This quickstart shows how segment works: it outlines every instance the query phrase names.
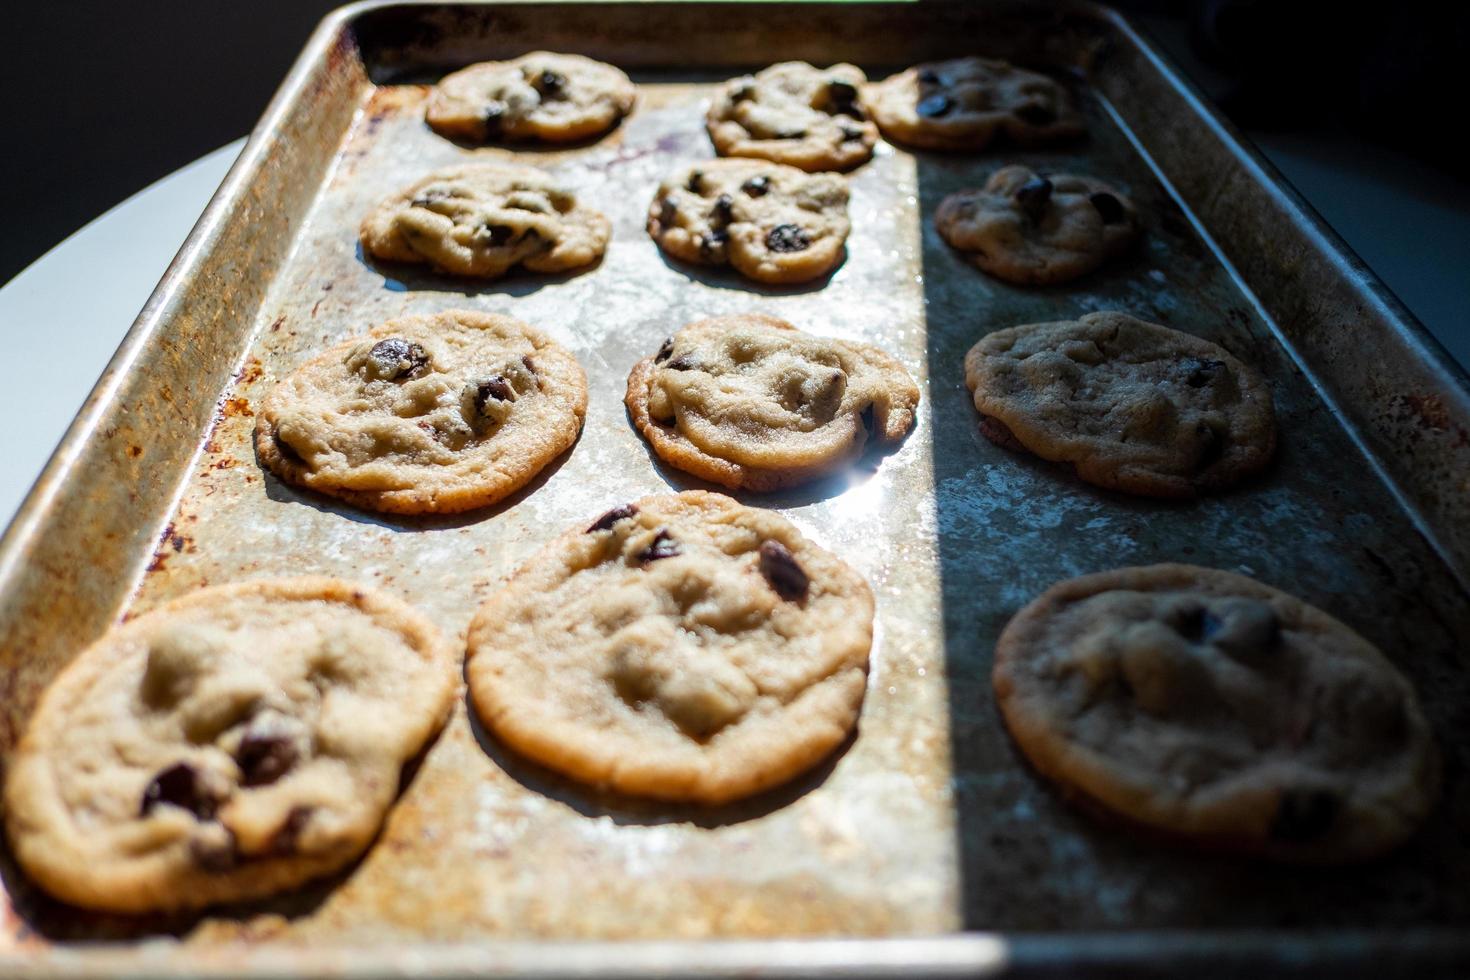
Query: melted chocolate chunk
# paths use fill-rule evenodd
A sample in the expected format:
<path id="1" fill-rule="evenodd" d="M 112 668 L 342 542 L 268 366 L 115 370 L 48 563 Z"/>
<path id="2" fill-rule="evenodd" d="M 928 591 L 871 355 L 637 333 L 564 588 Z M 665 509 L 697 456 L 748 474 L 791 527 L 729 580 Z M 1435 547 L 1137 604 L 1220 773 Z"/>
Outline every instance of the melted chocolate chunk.
<path id="1" fill-rule="evenodd" d="M 1014 197 L 1021 208 L 1033 220 L 1039 220 L 1045 212 L 1053 191 L 1053 186 L 1050 180 L 1042 176 L 1036 176 L 1026 181 L 1015 193 Z"/>
<path id="2" fill-rule="evenodd" d="M 722 229 L 717 229 L 704 233 L 701 237 L 699 245 L 701 255 L 705 257 L 711 257 L 728 241 L 728 232 Z"/>
<path id="3" fill-rule="evenodd" d="M 368 356 L 374 363 L 378 376 L 387 380 L 396 381 L 413 378 L 421 374 L 428 365 L 428 354 L 424 347 L 417 343 L 394 337 L 380 341 L 371 348 Z"/>
<path id="4" fill-rule="evenodd" d="M 754 198 L 758 198 L 765 195 L 769 191 L 770 185 L 769 178 L 763 175 L 759 175 L 749 179 L 741 186 L 741 190 L 747 195 Z"/>
<path id="5" fill-rule="evenodd" d="M 1089 201 L 1098 212 L 1105 224 L 1114 224 L 1122 222 L 1125 218 L 1125 211 L 1120 201 L 1114 195 L 1104 192 L 1098 192 L 1089 196 Z"/>
<path id="6" fill-rule="evenodd" d="M 946 94 L 936 93 L 920 100 L 916 107 L 916 113 L 923 118 L 940 118 L 950 113 L 955 106 L 953 99 Z"/>
<path id="7" fill-rule="evenodd" d="M 1055 112 L 1048 106 L 1033 103 L 1016 110 L 1015 115 L 1024 122 L 1034 125 L 1044 125 L 1054 122 L 1056 118 Z"/>
<path id="8" fill-rule="evenodd" d="M 535 374 L 537 369 L 535 364 L 530 355 L 524 355 L 520 358 L 522 364 L 528 372 Z"/>
<path id="9" fill-rule="evenodd" d="M 611 529 L 616 522 L 635 516 L 638 512 L 636 505 L 631 503 L 610 510 L 599 517 L 584 533 L 592 533 Z"/>
<path id="10" fill-rule="evenodd" d="M 1207 642 L 1222 628 L 1222 621 L 1202 605 L 1192 605 L 1180 611 L 1171 626 L 1190 643 L 1200 643 Z"/>
<path id="11" fill-rule="evenodd" d="M 674 338 L 669 336 L 660 347 L 654 358 L 655 364 L 660 364 L 668 360 L 672 354 L 674 347 Z"/>
<path id="12" fill-rule="evenodd" d="M 660 202 L 659 222 L 666 229 L 672 227 L 676 224 L 677 209 L 673 201 L 668 198 L 663 198 Z"/>
<path id="13" fill-rule="evenodd" d="M 715 204 L 710 216 L 712 221 L 722 224 L 727 224 L 732 218 L 733 199 L 727 194 L 720 194 L 716 200 Z"/>
<path id="14" fill-rule="evenodd" d="M 863 140 L 864 135 L 863 131 L 853 127 L 843 126 L 840 131 L 844 142 Z"/>
<path id="15" fill-rule="evenodd" d="M 689 175 L 686 185 L 687 190 L 693 193 L 701 193 L 703 185 L 703 175 L 701 171 L 695 170 Z"/>
<path id="16" fill-rule="evenodd" d="M 511 242 L 515 235 L 515 230 L 509 226 L 487 224 L 480 226 L 476 233 L 477 243 L 494 247 L 501 247 Z"/>
<path id="17" fill-rule="evenodd" d="M 559 98 L 564 92 L 566 78 L 559 73 L 549 69 L 542 71 L 534 83 L 534 86 L 543 97 L 550 98 Z"/>
<path id="18" fill-rule="evenodd" d="M 859 94 L 856 86 L 846 81 L 838 79 L 833 79 L 828 82 L 828 94 L 831 107 L 830 112 L 847 114 L 854 108 Z"/>
<path id="19" fill-rule="evenodd" d="M 1200 388 L 1214 381 L 1226 368 L 1225 362 L 1214 359 L 1186 358 L 1181 363 L 1181 367 L 1186 374 L 1185 381 L 1187 385 L 1193 388 Z"/>
<path id="20" fill-rule="evenodd" d="M 1226 436 L 1202 420 L 1197 424 L 1196 431 L 1200 438 L 1200 451 L 1195 463 L 1195 470 L 1205 470 L 1224 456 L 1227 444 Z"/>
<path id="21" fill-rule="evenodd" d="M 674 557 L 681 554 L 682 550 L 666 528 L 659 528 L 652 543 L 638 554 L 638 560 L 645 564 L 660 560 Z"/>
<path id="22" fill-rule="evenodd" d="M 781 224 L 772 229 L 766 236 L 766 246 L 771 251 L 779 253 L 789 253 L 803 251 L 810 247 L 811 243 L 810 235 L 800 226 L 793 224 Z"/>
<path id="23" fill-rule="evenodd" d="M 1276 839 L 1291 842 L 1305 842 L 1320 838 L 1330 830 L 1340 809 L 1340 799 L 1332 791 L 1320 789 L 1288 789 L 1281 794 L 1276 814 L 1270 828 L 1270 836 Z"/>
<path id="24" fill-rule="evenodd" d="M 507 380 L 502 376 L 497 376 L 481 381 L 477 384 L 474 399 L 474 404 L 476 411 L 483 414 L 486 406 L 490 401 L 502 401 L 513 400 L 514 392 Z"/>
<path id="25" fill-rule="evenodd" d="M 506 108 L 503 104 L 492 103 L 485 110 L 482 117 L 485 139 L 492 139 L 501 135 L 503 120 Z"/>
<path id="26" fill-rule="evenodd" d="M 235 758 L 242 774 L 242 783 L 246 786 L 259 786 L 274 782 L 286 773 L 297 762 L 298 752 L 294 741 L 287 737 L 267 733 L 259 734 L 247 731 L 241 739 Z"/>
<path id="27" fill-rule="evenodd" d="M 679 371 L 690 370 L 697 367 L 697 361 L 691 354 L 685 353 L 667 363 L 666 367 L 671 370 Z"/>
<path id="28" fill-rule="evenodd" d="M 762 543 L 759 550 L 758 569 L 777 594 L 786 601 L 797 601 L 805 598 L 809 590 L 809 578 L 789 550 L 778 541 L 771 539 Z"/>
<path id="29" fill-rule="evenodd" d="M 946 84 L 944 79 L 938 72 L 931 68 L 920 68 L 917 74 L 917 79 L 921 85 L 941 86 Z"/>
<path id="30" fill-rule="evenodd" d="M 140 805 L 140 816 L 147 816 L 155 806 L 165 804 L 176 806 L 189 811 L 201 820 L 209 820 L 213 818 L 219 802 L 205 785 L 198 771 L 186 763 L 180 763 L 159 772 L 145 789 Z"/>
<path id="31" fill-rule="evenodd" d="M 732 103 L 736 103 L 748 100 L 754 97 L 755 92 L 754 86 L 751 82 L 747 81 L 741 83 L 730 91 L 729 97 Z"/>
<path id="32" fill-rule="evenodd" d="M 268 853 L 275 856 L 283 856 L 295 853 L 296 845 L 301 833 L 313 812 L 313 807 L 298 805 L 292 807 L 283 823 L 272 836 L 267 848 Z"/>

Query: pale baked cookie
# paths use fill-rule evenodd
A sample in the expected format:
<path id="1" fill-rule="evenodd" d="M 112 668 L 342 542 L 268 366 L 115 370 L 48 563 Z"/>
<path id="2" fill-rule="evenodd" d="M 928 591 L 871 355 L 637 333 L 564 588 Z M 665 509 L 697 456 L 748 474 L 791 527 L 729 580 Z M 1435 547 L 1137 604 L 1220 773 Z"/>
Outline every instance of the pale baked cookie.
<path id="1" fill-rule="evenodd" d="M 454 653 L 428 621 L 405 604 L 382 593 L 330 578 L 299 578 L 241 583 L 197 591 L 115 628 L 77 656 L 44 693 L 9 764 L 5 792 L 5 821 L 13 853 L 30 878 L 57 898 L 85 908 L 128 913 L 190 909 L 273 894 L 341 869 L 369 847 L 397 794 L 403 765 L 419 753 L 447 716 L 455 690 Z"/>
<path id="2" fill-rule="evenodd" d="M 1090 804 L 1165 834 L 1212 846 L 1288 861 L 1337 862 L 1370 858 L 1393 848 L 1411 834 L 1432 807 L 1439 786 L 1434 740 L 1410 684 L 1376 648 L 1338 620 L 1288 594 L 1231 572 L 1167 564 L 1092 574 L 1055 585 L 1015 615 L 998 640 L 993 676 L 999 707 L 1016 743 L 1039 772 Z"/>
<path id="3" fill-rule="evenodd" d="M 581 56 L 537 51 L 509 61 L 478 63 L 444 76 L 432 91 L 425 114 L 428 125 L 443 136 L 481 142 L 567 142 L 593 138 L 608 131 L 633 109 L 637 91 L 628 77 L 616 67 Z"/>
<path id="4" fill-rule="evenodd" d="M 1075 279 L 1134 246 L 1140 234 L 1138 216 L 1130 200 L 1108 184 L 1093 178 L 1060 174 L 1038 174 L 1024 166 L 1011 165 L 994 172 L 982 190 L 961 190 L 943 199 L 935 214 L 935 225 L 941 236 L 986 273 L 1020 284 L 1045 285 Z"/>
<path id="5" fill-rule="evenodd" d="M 974 56 L 917 65 L 869 87 L 865 94 L 867 107 L 886 138 L 919 148 L 945 150 L 980 150 L 1001 134 L 1023 147 L 1080 137 L 1086 130 L 1065 89 L 1048 76 L 1012 66 L 1007 62 Z"/>
<path id="6" fill-rule="evenodd" d="M 878 132 L 862 104 L 861 91 L 867 80 L 861 69 L 842 63 L 823 70 L 804 62 L 786 62 L 767 67 L 756 74 L 731 79 L 714 97 L 707 113 L 707 128 L 716 150 L 721 156 L 754 157 L 789 165 L 808 171 L 850 170 L 871 158 Z"/>
<path id="7" fill-rule="evenodd" d="M 1226 488 L 1265 466 L 1275 446 L 1273 404 L 1268 385 L 1260 374 L 1212 342 L 1116 312 L 1089 313 L 1079 320 L 1025 325 L 994 332 L 975 345 L 965 357 L 966 381 L 981 417 L 981 432 L 1001 446 L 1027 450 L 1047 460 L 1070 463 L 1083 480 L 1108 488 L 1147 496 L 1186 497 Z"/>
<path id="8" fill-rule="evenodd" d="M 730 265 L 747 278 L 774 284 L 805 282 L 825 274 L 841 262 L 850 225 L 847 213 L 849 193 L 845 179 L 835 174 L 808 174 L 793 167 L 761 161 L 722 159 L 701 162 L 679 171 L 661 184 L 648 212 L 647 230 L 663 251 L 679 260 L 702 265 Z"/>
<path id="9" fill-rule="evenodd" d="M 678 468 L 727 487 L 766 491 L 805 482 L 840 468 L 860 456 L 871 441 L 890 448 L 900 443 L 913 426 L 920 392 L 903 365 L 882 350 L 869 345 L 802 333 L 785 321 L 765 315 L 743 313 L 693 322 L 665 341 L 657 353 L 637 363 L 629 376 L 625 402 L 634 424 L 662 459 Z"/>
<path id="10" fill-rule="evenodd" d="M 522 488 L 577 439 L 587 406 L 585 373 L 570 353 L 540 331 L 508 317 L 462 310 L 397 318 L 325 351 L 277 385 L 257 413 L 256 446 L 260 460 L 283 480 L 375 510 L 399 514 L 454 513 L 489 505 Z"/>
<path id="11" fill-rule="evenodd" d="M 612 229 L 605 215 L 580 205 L 575 195 L 543 171 L 529 166 L 492 163 L 468 165 L 444 170 L 424 178 L 382 202 L 364 218 L 359 232 L 364 251 L 381 260 L 428 265 L 440 272 L 479 279 L 496 279 L 518 265 L 535 272 L 556 273 L 591 265 L 604 254 Z"/>
<path id="12" fill-rule="evenodd" d="M 495 736 L 523 755 L 573 778 L 624 794 L 719 805 L 776 786 L 813 767 L 841 743 L 855 726 L 865 689 L 874 602 L 865 582 L 839 559 L 807 541 L 790 523 L 772 512 L 745 507 L 717 493 L 687 492 L 646 498 L 621 507 L 559 537 L 517 571 L 504 588 L 481 607 L 470 626 L 466 672 L 475 712 Z"/>

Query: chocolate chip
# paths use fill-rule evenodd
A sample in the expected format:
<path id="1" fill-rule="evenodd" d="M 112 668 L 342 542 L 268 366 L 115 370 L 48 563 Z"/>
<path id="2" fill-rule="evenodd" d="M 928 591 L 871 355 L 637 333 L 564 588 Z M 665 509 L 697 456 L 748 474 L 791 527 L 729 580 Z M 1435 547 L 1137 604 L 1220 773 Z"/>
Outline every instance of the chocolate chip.
<path id="1" fill-rule="evenodd" d="M 523 355 L 521 358 L 521 362 L 524 368 L 532 374 L 535 374 L 537 369 L 535 363 L 529 355 Z"/>
<path id="2" fill-rule="evenodd" d="M 538 92 L 544 96 L 551 98 L 559 97 L 563 93 L 566 79 L 559 73 L 549 69 L 545 69 L 540 74 L 534 84 Z"/>
<path id="3" fill-rule="evenodd" d="M 1033 103 L 1016 110 L 1015 115 L 1024 122 L 1034 125 L 1044 125 L 1054 122 L 1056 118 L 1055 112 L 1049 107 L 1044 105 Z"/>
<path id="4" fill-rule="evenodd" d="M 703 234 L 700 239 L 699 247 L 702 257 L 712 257 L 728 240 L 728 231 L 717 229 Z"/>
<path id="5" fill-rule="evenodd" d="M 509 243 L 515 236 L 515 229 L 508 226 L 487 224 L 480 226 L 476 233 L 477 242 L 492 247 L 501 247 Z"/>
<path id="6" fill-rule="evenodd" d="M 720 194 L 716 200 L 714 207 L 711 213 L 711 220 L 723 224 L 728 223 L 732 216 L 733 200 L 729 194 Z"/>
<path id="7" fill-rule="evenodd" d="M 1234 659 L 1252 666 L 1261 663 L 1276 649 L 1281 637 L 1281 624 L 1275 611 L 1269 603 L 1245 598 L 1226 599 L 1217 608 L 1224 625 L 1213 635 L 1213 644 Z"/>
<path id="8" fill-rule="evenodd" d="M 853 127 L 843 126 L 840 131 L 844 141 L 858 141 L 864 138 L 864 131 Z"/>
<path id="9" fill-rule="evenodd" d="M 1039 220 L 1045 210 L 1053 191 L 1053 186 L 1050 180 L 1042 176 L 1034 176 L 1023 184 L 1013 195 L 1022 209 L 1034 220 Z"/>
<path id="10" fill-rule="evenodd" d="M 1202 605 L 1191 605 L 1179 611 L 1171 626 L 1190 643 L 1205 643 L 1221 629 L 1222 621 Z"/>
<path id="11" fill-rule="evenodd" d="M 1339 797 L 1332 791 L 1320 789 L 1287 789 L 1280 795 L 1276 814 L 1269 831 L 1271 837 L 1288 842 L 1304 842 L 1320 838 L 1330 830 L 1340 809 Z"/>
<path id="12" fill-rule="evenodd" d="M 938 72 L 931 68 L 920 68 L 917 74 L 917 80 L 924 85 L 933 85 L 937 86 L 946 84 L 943 78 Z"/>
<path id="13" fill-rule="evenodd" d="M 919 116 L 925 118 L 938 118 L 947 115 L 954 107 L 954 101 L 946 94 L 936 93 L 919 101 L 916 107 L 916 111 Z"/>
<path id="14" fill-rule="evenodd" d="M 783 224 L 775 227 L 766 235 L 766 246 L 771 252 L 786 253 L 803 251 L 812 245 L 809 234 L 799 226 L 794 224 Z"/>
<path id="15" fill-rule="evenodd" d="M 765 540 L 759 548 L 759 570 L 777 594 L 786 601 L 797 601 L 806 597 L 809 590 L 809 578 L 789 550 L 777 540 Z"/>
<path id="16" fill-rule="evenodd" d="M 652 543 L 638 554 L 639 561 L 645 564 L 655 561 L 677 556 L 681 554 L 682 550 L 666 528 L 659 528 Z"/>
<path id="17" fill-rule="evenodd" d="M 369 356 L 373 362 L 378 376 L 387 380 L 396 381 L 414 377 L 421 373 L 428 364 L 428 355 L 424 347 L 417 343 L 394 337 L 380 341 L 371 348 Z"/>
<path id="18" fill-rule="evenodd" d="M 663 198 L 660 203 L 659 223 L 666 228 L 671 227 L 676 223 L 677 210 L 673 201 L 668 198 Z"/>
<path id="19" fill-rule="evenodd" d="M 1225 435 L 1204 421 L 1200 421 L 1195 428 L 1200 440 L 1200 449 L 1194 465 L 1197 470 L 1204 470 L 1222 458 L 1226 452 L 1227 440 Z"/>
<path id="20" fill-rule="evenodd" d="M 192 813 L 201 820 L 213 819 L 219 801 L 208 790 L 198 771 L 186 763 L 180 763 L 159 772 L 145 789 L 140 806 L 140 816 L 145 816 L 157 805 L 166 804 L 179 807 Z"/>
<path id="21" fill-rule="evenodd" d="M 838 79 L 833 79 L 828 82 L 828 95 L 835 112 L 844 112 L 849 108 L 854 106 L 859 94 L 856 86 L 844 80 Z"/>
<path id="22" fill-rule="evenodd" d="M 1226 369 L 1225 362 L 1214 359 L 1187 358 L 1181 362 L 1181 368 L 1186 374 L 1185 381 L 1187 385 L 1193 388 L 1200 388 L 1214 381 L 1217 376 Z"/>
<path id="23" fill-rule="evenodd" d="M 282 826 L 277 829 L 270 839 L 267 850 L 270 855 L 283 856 L 295 853 L 296 845 L 300 835 L 313 811 L 312 807 L 302 805 L 292 806 Z"/>
<path id="24" fill-rule="evenodd" d="M 655 363 L 662 363 L 668 360 L 672 354 L 674 346 L 674 337 L 669 337 L 663 343 L 656 354 L 654 359 Z"/>
<path id="25" fill-rule="evenodd" d="M 592 525 L 588 527 L 585 533 L 591 533 L 610 529 L 618 521 L 635 516 L 638 512 L 636 505 L 631 503 L 610 510 L 599 517 Z"/>
<path id="26" fill-rule="evenodd" d="M 477 412 L 484 414 L 486 406 L 490 401 L 503 401 L 514 400 L 514 390 L 503 376 L 497 376 L 478 382 L 475 392 L 474 405 Z"/>
<path id="27" fill-rule="evenodd" d="M 754 86 L 752 82 L 747 81 L 741 83 L 731 90 L 729 96 L 732 103 L 736 103 L 750 99 L 754 97 L 755 91 Z"/>
<path id="28" fill-rule="evenodd" d="M 1089 201 L 1098 212 L 1105 224 L 1114 224 L 1122 222 L 1125 217 L 1125 211 L 1120 201 L 1114 195 L 1104 192 L 1098 192 L 1089 196 Z"/>
<path id="29" fill-rule="evenodd" d="M 482 117 L 485 139 L 492 139 L 501 136 L 503 120 L 506 108 L 503 104 L 491 103 L 484 111 Z"/>
<path id="30" fill-rule="evenodd" d="M 687 190 L 694 193 L 701 193 L 703 185 L 703 175 L 701 171 L 695 170 L 689 175 L 686 185 Z"/>
<path id="31" fill-rule="evenodd" d="M 741 190 L 750 197 L 757 198 L 763 196 L 769 191 L 770 185 L 769 178 L 763 175 L 759 175 L 748 180 L 741 186 Z"/>
<path id="32" fill-rule="evenodd" d="M 235 759 L 242 772 L 242 783 L 246 786 L 257 786 L 272 783 L 285 774 L 297 761 L 298 754 L 296 745 L 290 738 L 274 734 L 258 734 L 247 731 L 241 739 Z"/>
<path id="33" fill-rule="evenodd" d="M 679 356 L 666 364 L 667 369 L 678 371 L 690 370 L 697 367 L 697 360 L 690 354 L 686 353 Z"/>

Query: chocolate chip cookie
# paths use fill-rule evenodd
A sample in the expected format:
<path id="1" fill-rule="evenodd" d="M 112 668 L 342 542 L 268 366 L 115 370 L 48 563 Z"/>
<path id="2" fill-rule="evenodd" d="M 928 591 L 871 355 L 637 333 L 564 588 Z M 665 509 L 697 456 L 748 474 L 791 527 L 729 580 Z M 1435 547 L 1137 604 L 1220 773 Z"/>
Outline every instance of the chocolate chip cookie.
<path id="1" fill-rule="evenodd" d="M 1371 858 L 1395 847 L 1411 834 L 1433 805 L 1439 781 L 1434 740 L 1410 684 L 1374 646 L 1333 617 L 1283 592 L 1240 575 L 1194 566 L 1165 564 L 1092 574 L 1055 585 L 1015 615 L 998 640 L 993 676 L 999 707 L 1016 743 L 1039 772 L 1093 806 L 1176 838 L 1280 860 L 1326 863 Z"/>
<path id="2" fill-rule="evenodd" d="M 707 114 L 707 128 L 717 152 L 722 156 L 762 158 L 811 172 L 852 169 L 871 158 L 878 131 L 863 105 L 861 93 L 867 79 L 860 69 L 845 63 L 822 70 L 804 62 L 785 62 L 768 67 L 754 75 L 746 75 L 728 81 L 713 98 Z"/>
<path id="3" fill-rule="evenodd" d="M 1111 489 L 1156 497 L 1189 497 L 1226 488 L 1265 466 L 1275 446 L 1272 398 L 1264 378 L 1214 343 L 1117 312 L 1101 312 L 1075 320 L 1019 326 L 989 334 L 969 351 L 965 360 L 966 381 L 981 417 L 981 432 L 1001 446 L 1027 450 L 1047 460 L 1070 463 L 1083 480 Z"/>
<path id="4" fill-rule="evenodd" d="M 814 766 L 840 744 L 855 726 L 865 689 L 874 602 L 865 582 L 838 558 L 807 541 L 790 523 L 772 512 L 745 507 L 718 493 L 687 492 L 645 498 L 609 511 L 561 536 L 523 566 L 478 612 L 470 626 L 466 672 L 475 712 L 495 736 L 523 755 L 573 778 L 625 794 L 718 805 L 779 785 Z"/>
<path id="5" fill-rule="evenodd" d="M 432 91 L 425 114 L 429 126 L 444 136 L 477 142 L 540 142 L 559 143 L 589 139 L 607 132 L 632 110 L 637 92 L 629 78 L 616 67 L 581 56 L 537 51 L 509 61 L 478 63 L 444 76 Z"/>
<path id="6" fill-rule="evenodd" d="M 329 349 L 283 380 L 266 398 L 258 414 L 255 445 L 261 462 L 283 480 L 375 510 L 400 514 L 453 513 L 489 505 L 522 488 L 577 439 L 587 406 L 585 373 L 570 353 L 540 331 L 508 317 L 462 310 L 397 318 Z"/>
<path id="7" fill-rule="evenodd" d="M 793 167 L 761 161 L 722 159 L 701 162 L 679 171 L 661 184 L 648 212 L 647 229 L 662 250 L 677 259 L 700 265 L 729 265 L 748 278 L 764 283 L 783 284 L 805 282 L 827 273 L 840 263 L 850 226 L 847 214 L 849 194 L 845 179 L 835 174 L 808 174 Z"/>
<path id="8" fill-rule="evenodd" d="M 1076 138 L 1086 131 L 1067 91 L 1050 77 L 1003 62 L 974 56 L 916 65 L 868 88 L 865 102 L 884 135 L 892 140 L 922 149 L 978 151 L 1002 135 L 1021 146 L 1046 144 Z"/>
<path id="9" fill-rule="evenodd" d="M 16 859 L 32 880 L 59 899 L 87 908 L 128 913 L 189 909 L 270 895 L 341 869 L 369 847 L 397 794 L 403 765 L 419 753 L 447 716 L 455 690 L 454 653 L 430 623 L 400 600 L 336 579 L 306 578 L 249 582 L 197 591 L 115 628 L 77 656 L 45 692 L 9 765 L 5 791 L 5 823 Z"/>
<path id="10" fill-rule="evenodd" d="M 664 342 L 657 353 L 637 363 L 629 376 L 625 402 L 634 424 L 665 462 L 726 487 L 766 491 L 805 482 L 840 468 L 859 457 L 871 442 L 888 448 L 898 445 L 913 426 L 920 392 L 905 368 L 889 354 L 869 345 L 806 334 L 780 319 L 755 313 L 711 318 L 688 325 Z"/>
<path id="11" fill-rule="evenodd" d="M 1060 174 L 1039 174 L 1023 166 L 1011 165 L 994 172 L 982 189 L 961 191 L 944 198 L 936 212 L 934 224 L 942 237 L 987 273 L 1012 282 L 1029 285 L 1046 285 L 1075 279 L 1134 246 L 1140 234 L 1138 216 L 1130 200 L 1110 185 L 1089 177 Z"/>
<path id="12" fill-rule="evenodd" d="M 446 274 L 487 280 L 499 278 L 516 266 L 540 273 L 558 273 L 591 265 L 603 256 L 612 230 L 605 215 L 580 205 L 576 195 L 546 173 L 534 167 L 497 163 L 462 166 L 434 173 L 379 204 L 361 223 L 360 238 L 365 252 L 381 260 L 427 265 Z"/>

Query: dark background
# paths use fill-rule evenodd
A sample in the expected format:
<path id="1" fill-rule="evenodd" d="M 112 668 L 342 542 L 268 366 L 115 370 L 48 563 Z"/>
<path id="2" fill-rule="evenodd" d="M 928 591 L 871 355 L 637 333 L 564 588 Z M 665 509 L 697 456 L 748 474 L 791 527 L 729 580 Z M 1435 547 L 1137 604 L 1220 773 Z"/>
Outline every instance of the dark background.
<path id="1" fill-rule="evenodd" d="M 1462 220 L 1470 228 L 1470 183 L 1462 134 L 1470 92 L 1470 10 L 1463 4 L 1408 2 L 1381 5 L 1265 0 L 1124 0 L 1119 6 L 1141 23 L 1278 165 L 1437 333 L 1470 301 L 1470 256 L 1454 230 Z M 7 227 L 0 239 L 0 284 L 79 227 L 156 179 L 249 131 L 311 31 L 337 0 L 69 0 L 63 3 L 25 0 L 8 4 L 0 32 L 0 82 L 8 95 L 0 167 L 0 201 Z M 1395 221 L 1395 200 L 1412 201 L 1437 227 L 1408 228 Z M 1364 177 L 1400 196 L 1363 195 Z M 1286 166 L 1275 151 L 1293 153 L 1306 167 Z M 1425 267 L 1411 265 L 1422 252 Z"/>

